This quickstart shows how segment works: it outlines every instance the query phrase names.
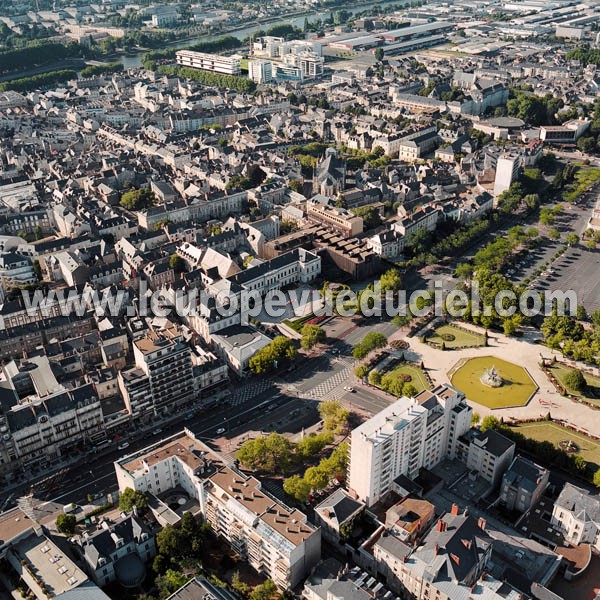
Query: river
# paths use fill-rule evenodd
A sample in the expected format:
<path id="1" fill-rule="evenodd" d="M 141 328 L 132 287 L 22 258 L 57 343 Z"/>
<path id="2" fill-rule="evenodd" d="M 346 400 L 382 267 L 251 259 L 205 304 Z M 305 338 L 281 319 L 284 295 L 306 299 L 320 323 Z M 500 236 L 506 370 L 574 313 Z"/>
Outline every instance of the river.
<path id="1" fill-rule="evenodd" d="M 179 41 L 168 45 L 172 48 L 184 48 L 199 42 L 212 41 L 227 35 L 235 36 L 239 39 L 243 39 L 255 32 L 261 29 L 266 29 L 273 26 L 283 24 L 290 24 L 294 26 L 302 28 L 306 17 L 310 22 L 328 18 L 331 13 L 341 9 L 346 10 L 352 14 L 358 13 L 377 5 L 396 4 L 401 4 L 407 0 L 383 0 L 379 2 L 371 2 L 350 6 L 333 7 L 329 10 L 314 12 L 308 12 L 291 18 L 281 17 L 262 25 L 258 23 L 234 30 L 229 32 L 225 30 L 216 34 L 204 35 Z M 125 68 L 134 68 L 141 67 L 142 60 L 147 51 L 143 51 L 133 54 L 124 54 L 119 56 L 118 60 L 123 64 Z"/>

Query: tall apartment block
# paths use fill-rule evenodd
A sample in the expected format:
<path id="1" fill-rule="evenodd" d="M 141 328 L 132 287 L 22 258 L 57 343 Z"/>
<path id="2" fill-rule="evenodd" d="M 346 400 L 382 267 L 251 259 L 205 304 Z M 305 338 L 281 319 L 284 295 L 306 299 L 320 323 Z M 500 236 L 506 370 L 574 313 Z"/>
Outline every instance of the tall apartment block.
<path id="1" fill-rule="evenodd" d="M 391 492 L 393 481 L 402 474 L 414 479 L 422 467 L 431 468 L 445 458 L 455 458 L 458 439 L 470 429 L 472 410 L 468 405 L 464 395 L 450 385 L 443 384 L 430 391 L 423 391 L 414 398 L 403 397 L 352 431 L 349 467 L 349 489 L 370 507 Z"/>

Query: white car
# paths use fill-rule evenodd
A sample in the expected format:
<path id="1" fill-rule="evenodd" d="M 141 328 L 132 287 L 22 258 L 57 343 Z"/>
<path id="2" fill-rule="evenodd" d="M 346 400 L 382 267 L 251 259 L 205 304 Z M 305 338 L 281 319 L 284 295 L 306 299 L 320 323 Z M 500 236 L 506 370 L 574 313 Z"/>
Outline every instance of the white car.
<path id="1" fill-rule="evenodd" d="M 130 444 L 128 443 L 130 442 L 125 441 L 117 446 L 118 450 L 124 450 L 128 448 Z"/>
<path id="2" fill-rule="evenodd" d="M 217 435 L 221 435 L 221 434 L 225 433 L 226 429 L 221 427 L 222 428 L 217 429 L 216 432 Z"/>

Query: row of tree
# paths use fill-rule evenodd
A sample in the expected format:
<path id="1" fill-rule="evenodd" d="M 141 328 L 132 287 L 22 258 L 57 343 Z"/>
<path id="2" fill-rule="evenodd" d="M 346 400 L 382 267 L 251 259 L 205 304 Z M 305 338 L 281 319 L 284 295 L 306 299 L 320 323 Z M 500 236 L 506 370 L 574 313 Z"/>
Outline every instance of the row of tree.
<path id="1" fill-rule="evenodd" d="M 190 79 L 206 85 L 227 89 L 232 89 L 241 93 L 254 91 L 256 87 L 255 82 L 245 77 L 224 74 L 173 65 L 162 65 L 157 67 L 157 72 L 164 75 L 176 76 L 185 79 Z"/>
<path id="2" fill-rule="evenodd" d="M 76 70 L 64 69 L 39 74 L 28 77 L 20 78 L 0 83 L 0 91 L 6 91 L 11 90 L 19 92 L 26 92 L 53 85 L 66 82 L 77 78 Z"/>

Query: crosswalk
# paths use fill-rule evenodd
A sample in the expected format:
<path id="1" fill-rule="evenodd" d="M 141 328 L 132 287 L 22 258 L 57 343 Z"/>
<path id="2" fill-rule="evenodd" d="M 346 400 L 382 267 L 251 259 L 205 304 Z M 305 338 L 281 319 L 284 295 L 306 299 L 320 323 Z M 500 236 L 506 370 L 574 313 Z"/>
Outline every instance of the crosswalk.
<path id="1" fill-rule="evenodd" d="M 266 379 L 252 380 L 248 383 L 242 383 L 233 393 L 231 400 L 231 405 L 236 406 L 240 405 L 273 387 L 273 382 Z"/>
<path id="2" fill-rule="evenodd" d="M 352 381 L 352 370 L 350 367 L 346 367 L 320 383 L 310 390 L 310 395 L 316 399 L 338 399 L 344 392 L 343 388 L 339 387 L 343 385 L 351 385 Z"/>

